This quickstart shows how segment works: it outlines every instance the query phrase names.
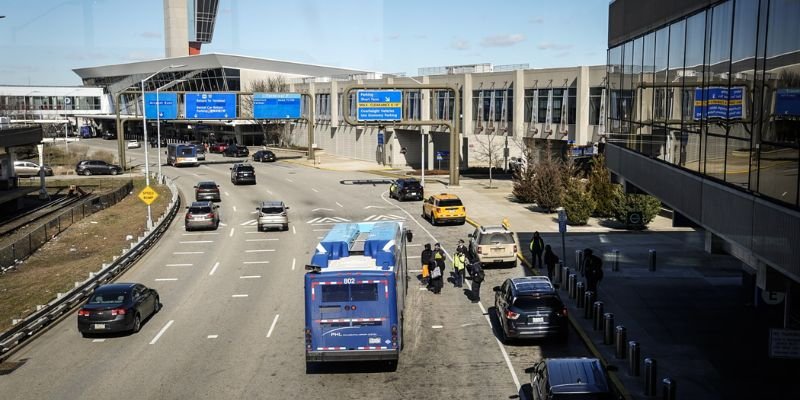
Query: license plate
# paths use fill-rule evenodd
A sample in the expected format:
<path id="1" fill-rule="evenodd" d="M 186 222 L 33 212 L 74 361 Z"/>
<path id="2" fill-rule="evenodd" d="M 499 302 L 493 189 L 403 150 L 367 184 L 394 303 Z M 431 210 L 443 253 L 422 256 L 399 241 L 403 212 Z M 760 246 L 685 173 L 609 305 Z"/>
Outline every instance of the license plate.
<path id="1" fill-rule="evenodd" d="M 104 324 L 94 324 L 94 329 L 96 329 L 101 330 L 106 329 L 106 325 Z"/>
<path id="2" fill-rule="evenodd" d="M 530 317 L 529 320 L 529 322 L 534 323 L 543 323 L 544 321 L 544 317 Z"/>
<path id="3" fill-rule="evenodd" d="M 418 194 L 415 192 L 411 192 L 410 195 L 412 195 L 416 196 Z"/>
<path id="4" fill-rule="evenodd" d="M 381 343 L 381 339 L 379 338 L 369 338 L 369 344 L 379 344 Z"/>

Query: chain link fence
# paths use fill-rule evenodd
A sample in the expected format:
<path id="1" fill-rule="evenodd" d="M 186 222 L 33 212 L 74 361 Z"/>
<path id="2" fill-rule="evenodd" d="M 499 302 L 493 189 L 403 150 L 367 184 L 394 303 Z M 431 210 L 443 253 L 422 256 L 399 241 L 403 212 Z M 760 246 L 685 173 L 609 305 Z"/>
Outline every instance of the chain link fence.
<path id="1" fill-rule="evenodd" d="M 117 190 L 100 196 L 94 196 L 75 204 L 64 210 L 60 211 L 57 215 L 6 247 L 0 249 L 0 274 L 15 267 L 18 263 L 25 259 L 50 240 L 77 222 L 90 215 L 113 205 L 125 198 L 133 190 L 133 182 L 128 182 Z"/>

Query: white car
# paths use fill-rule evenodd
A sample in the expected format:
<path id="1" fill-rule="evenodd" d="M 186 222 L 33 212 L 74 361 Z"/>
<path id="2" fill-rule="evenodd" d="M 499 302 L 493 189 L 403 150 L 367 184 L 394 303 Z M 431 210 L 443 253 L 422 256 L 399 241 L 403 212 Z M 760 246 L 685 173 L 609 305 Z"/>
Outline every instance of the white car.
<path id="1" fill-rule="evenodd" d="M 127 143 L 127 148 L 129 149 L 136 148 L 140 148 L 141 146 L 141 145 L 138 140 L 129 140 Z"/>
<path id="2" fill-rule="evenodd" d="M 40 166 L 37 164 L 32 162 L 26 161 L 14 161 L 14 167 L 16 175 L 21 177 L 39 176 Z M 49 176 L 53 176 L 53 169 L 46 165 L 44 167 L 45 175 Z"/>

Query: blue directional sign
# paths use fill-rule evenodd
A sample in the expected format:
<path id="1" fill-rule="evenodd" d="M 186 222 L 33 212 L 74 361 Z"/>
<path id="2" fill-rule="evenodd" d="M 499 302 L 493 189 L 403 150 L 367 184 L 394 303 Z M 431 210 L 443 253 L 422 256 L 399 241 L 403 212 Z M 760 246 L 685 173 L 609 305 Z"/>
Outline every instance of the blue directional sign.
<path id="1" fill-rule="evenodd" d="M 255 119 L 299 119 L 301 116 L 301 94 L 297 93 L 253 93 L 253 115 Z"/>
<path id="2" fill-rule="evenodd" d="M 402 92 L 399 90 L 358 90 L 356 98 L 357 118 L 358 121 L 372 122 L 387 121 L 400 121 L 402 118 Z"/>
<path id="3" fill-rule="evenodd" d="M 694 115 L 694 120 L 709 119 L 741 119 L 743 114 L 743 97 L 744 89 L 741 87 L 709 87 L 705 88 L 695 88 Z"/>
<path id="4" fill-rule="evenodd" d="M 236 118 L 236 93 L 187 93 L 185 96 L 185 114 L 187 119 L 227 119 Z"/>
<path id="5" fill-rule="evenodd" d="M 800 89 L 778 89 L 776 93 L 775 104 L 775 109 L 774 113 L 776 117 L 793 117 L 800 116 Z"/>
<path id="6" fill-rule="evenodd" d="M 378 132 L 377 137 L 377 144 L 380 145 L 384 145 L 385 143 L 384 137 L 384 133 L 382 132 Z"/>
<path id="7" fill-rule="evenodd" d="M 178 114 L 177 101 L 177 93 L 167 93 L 159 92 L 159 94 L 147 92 L 145 94 L 145 115 L 147 119 L 176 119 Z"/>

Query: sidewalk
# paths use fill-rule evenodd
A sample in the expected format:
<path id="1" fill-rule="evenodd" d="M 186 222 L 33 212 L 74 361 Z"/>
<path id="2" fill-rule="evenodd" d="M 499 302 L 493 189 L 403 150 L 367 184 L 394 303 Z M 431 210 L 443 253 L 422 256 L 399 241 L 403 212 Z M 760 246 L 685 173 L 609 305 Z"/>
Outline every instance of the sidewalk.
<path id="1" fill-rule="evenodd" d="M 530 253 L 527 248 L 533 231 L 538 231 L 566 265 L 576 271 L 576 250 L 591 248 L 604 259 L 605 276 L 599 287 L 598 299 L 604 303 L 604 313 L 614 313 L 614 326 L 621 325 L 627 329 L 627 341 L 638 341 L 641 351 L 640 377 L 629 374 L 627 359 L 615 359 L 615 346 L 603 344 L 602 331 L 595 331 L 591 319 L 584 319 L 584 310 L 563 290 L 562 297 L 569 308 L 571 321 L 591 351 L 607 365 L 613 384 L 623 386 L 628 398 L 637 399 L 653 398 L 644 395 L 644 358 L 656 360 L 656 393 L 659 399 L 662 393 L 662 379 L 670 377 L 676 384 L 677 399 L 797 398 L 794 364 L 784 365 L 766 360 L 766 340 L 763 325 L 742 288 L 742 263 L 732 256 L 711 254 L 704 252 L 704 233 L 687 228 L 673 228 L 669 219 L 657 217 L 645 231 L 635 232 L 613 228 L 603 221 L 592 219 L 583 227 L 569 227 L 565 239 L 566 249 L 562 250 L 556 215 L 530 210 L 529 205 L 515 203 L 511 194 L 512 182 L 507 180 L 493 180 L 493 188 L 488 188 L 488 179 L 472 179 L 462 176 L 460 187 L 447 188 L 447 176 L 426 177 L 426 191 L 435 193 L 447 191 L 461 196 L 472 224 L 500 224 L 505 217 L 509 220 L 511 229 L 517 232 L 522 249 L 523 264 L 529 268 Z M 405 171 L 377 167 L 374 163 L 321 155 L 317 168 L 337 170 L 358 170 L 386 176 L 403 175 Z M 654 272 L 648 268 L 650 248 L 656 251 L 656 267 Z M 614 250 L 619 250 L 619 271 L 613 271 Z M 303 158 L 289 161 L 311 166 L 311 162 Z"/>

